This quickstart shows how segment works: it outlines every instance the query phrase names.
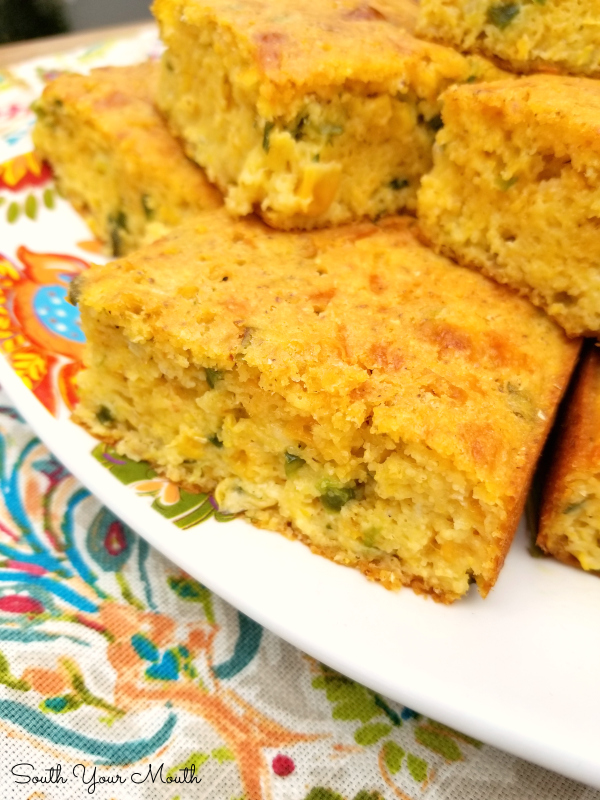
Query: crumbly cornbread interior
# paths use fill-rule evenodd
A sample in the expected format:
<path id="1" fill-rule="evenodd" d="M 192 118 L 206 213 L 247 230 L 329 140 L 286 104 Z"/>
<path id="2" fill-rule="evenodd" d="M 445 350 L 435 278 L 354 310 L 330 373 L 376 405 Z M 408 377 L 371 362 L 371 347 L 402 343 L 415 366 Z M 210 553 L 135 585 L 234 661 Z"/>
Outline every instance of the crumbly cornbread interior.
<path id="1" fill-rule="evenodd" d="M 431 148 L 440 120 L 439 93 L 453 82 L 496 77 L 502 73 L 480 57 L 468 59 L 449 49 L 417 40 L 406 31 L 414 26 L 415 4 L 410 2 L 358 4 L 353 0 L 325 0 L 311 7 L 297 0 L 282 0 L 275 5 L 263 0 L 237 7 L 218 0 L 198 3 L 185 0 L 156 0 L 153 7 L 166 46 L 158 100 L 175 134 L 183 140 L 188 155 L 199 163 L 226 195 L 227 209 L 241 216 L 257 210 L 274 228 L 308 228 L 340 223 L 365 216 L 375 219 L 403 208 L 415 210 L 418 179 L 431 167 Z"/>
<path id="2" fill-rule="evenodd" d="M 583 473 L 574 472 L 565 482 L 563 487 L 564 501 L 552 520 L 548 522 L 545 532 L 543 549 L 563 561 L 570 563 L 574 561 L 586 571 L 600 571 L 600 476 L 587 471 Z"/>
<path id="3" fill-rule="evenodd" d="M 320 552 L 344 564 L 351 564 L 391 587 L 407 583 L 448 603 L 465 593 L 473 579 L 485 595 L 493 585 L 514 532 L 532 468 L 578 350 L 549 319 L 524 300 L 471 271 L 455 267 L 417 242 L 410 222 L 400 218 L 301 235 L 274 232 L 252 218 L 236 222 L 216 211 L 130 257 L 90 271 L 76 288 L 88 345 L 76 419 L 130 457 L 149 460 L 175 482 L 213 491 L 221 508 L 244 513 L 252 523 L 298 536 Z"/>
<path id="4" fill-rule="evenodd" d="M 463 49 L 501 58 L 514 69 L 520 72 L 528 72 L 545 66 L 569 73 L 578 73 L 592 76 L 600 74 L 600 42 L 598 34 L 598 21 L 600 17 L 600 2 L 596 0 L 548 0 L 529 2 L 504 0 L 421 0 L 417 29 L 419 34 Z"/>
<path id="5" fill-rule="evenodd" d="M 178 142 L 172 137 L 154 105 L 158 80 L 158 64 L 149 62 L 132 67 L 112 67 L 93 70 L 90 75 L 64 74 L 48 84 L 35 106 L 38 120 L 33 132 L 34 143 L 41 155 L 51 163 L 58 187 L 86 219 L 95 235 L 103 241 L 112 255 L 122 255 L 161 236 L 188 217 L 202 210 L 219 206 L 223 199 L 198 167 L 188 160 Z"/>
<path id="6" fill-rule="evenodd" d="M 590 347 L 584 357 L 561 430 L 558 448 L 552 455 L 552 466 L 543 501 L 538 539 L 538 543 L 544 550 L 567 563 L 577 565 L 588 571 L 600 571 L 600 354 L 595 347 Z"/>
<path id="7" fill-rule="evenodd" d="M 418 211 L 423 231 L 437 249 L 464 264 L 478 268 L 496 280 L 510 285 L 547 311 L 571 335 L 591 335 L 600 332 L 600 283 L 597 276 L 600 259 L 600 148 L 597 135 L 597 122 L 600 111 L 600 84 L 592 79 L 537 75 L 514 82 L 501 82 L 471 87 L 453 87 L 444 95 L 444 127 L 439 133 L 434 153 L 434 169 L 423 179 L 419 195 Z"/>

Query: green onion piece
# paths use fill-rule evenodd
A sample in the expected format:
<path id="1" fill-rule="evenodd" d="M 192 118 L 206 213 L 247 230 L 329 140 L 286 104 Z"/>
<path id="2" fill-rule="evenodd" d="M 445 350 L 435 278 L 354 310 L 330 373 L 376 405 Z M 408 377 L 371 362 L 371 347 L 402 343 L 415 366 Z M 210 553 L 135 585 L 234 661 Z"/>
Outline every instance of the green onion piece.
<path id="1" fill-rule="evenodd" d="M 67 298 L 68 302 L 73 306 L 77 306 L 80 298 L 81 288 L 83 280 L 83 275 L 81 274 L 74 277 L 69 284 L 69 288 Z"/>
<path id="2" fill-rule="evenodd" d="M 221 371 L 210 368 L 205 368 L 206 378 L 208 384 L 211 389 L 215 388 L 217 382 L 222 379 L 223 376 Z"/>
<path id="3" fill-rule="evenodd" d="M 127 224 L 127 217 L 124 211 L 120 210 L 115 214 L 115 221 L 117 226 L 122 229 L 128 231 Z"/>
<path id="4" fill-rule="evenodd" d="M 148 221 L 152 220 L 154 216 L 154 209 L 151 203 L 150 195 L 146 194 L 142 194 L 141 198 L 141 202 L 144 212 L 145 216 Z"/>
<path id="5" fill-rule="evenodd" d="M 563 514 L 569 514 L 574 512 L 580 509 L 586 502 L 588 498 L 587 497 L 582 500 L 578 502 L 572 503 L 566 506 L 564 510 L 563 509 Z"/>
<path id="6" fill-rule="evenodd" d="M 508 26 L 520 12 L 520 6 L 516 3 L 509 2 L 504 4 L 494 5 L 489 8 L 487 12 L 487 18 L 488 22 L 502 30 Z"/>
<path id="7" fill-rule="evenodd" d="M 339 512 L 346 503 L 354 497 L 354 491 L 352 488 L 340 487 L 329 487 L 321 494 L 320 499 L 324 507 L 329 510 L 335 512 Z"/>
<path id="8" fill-rule="evenodd" d="M 104 425 L 111 425 L 115 420 L 113 415 L 109 408 L 103 405 L 101 405 L 96 413 L 96 417 L 99 422 Z"/>
<path id="9" fill-rule="evenodd" d="M 362 542 L 366 547 L 371 548 L 375 548 L 375 541 L 377 537 L 380 532 L 380 529 L 375 527 L 371 527 L 364 531 L 363 532 L 361 538 Z"/>
<path id="10" fill-rule="evenodd" d="M 427 125 L 432 131 L 436 132 L 440 130 L 444 125 L 441 115 L 438 114 L 432 118 L 427 121 Z"/>
<path id="11" fill-rule="evenodd" d="M 286 452 L 284 455 L 285 465 L 284 465 L 286 477 L 290 478 L 291 477 L 298 472 L 298 470 L 307 462 L 302 458 L 292 453 Z"/>
<path id="12" fill-rule="evenodd" d="M 395 178 L 389 182 L 389 187 L 394 190 L 400 190 L 407 187 L 409 185 L 409 181 L 407 179 Z"/>
<path id="13" fill-rule="evenodd" d="M 325 137 L 327 145 L 331 145 L 333 137 L 341 135 L 344 131 L 343 127 L 339 125 L 325 123 L 320 128 L 321 135 Z"/>
<path id="14" fill-rule="evenodd" d="M 46 115 L 46 111 L 39 100 L 38 98 L 31 103 L 30 108 L 39 120 L 43 119 Z"/>
<path id="15" fill-rule="evenodd" d="M 301 140 L 303 135 L 303 130 L 305 125 L 308 120 L 308 115 L 299 115 L 294 122 L 289 130 L 293 138 L 297 141 Z"/>
<path id="16" fill-rule="evenodd" d="M 518 176 L 512 176 L 511 178 L 506 180 L 499 176 L 496 181 L 497 188 L 498 188 L 502 191 L 507 191 L 518 182 Z"/>
<path id="17" fill-rule="evenodd" d="M 264 128 L 262 146 L 264 151 L 268 153 L 270 148 L 270 135 L 272 130 L 274 126 L 274 122 L 266 122 Z"/>
<path id="18" fill-rule="evenodd" d="M 222 448 L 223 447 L 223 443 L 218 437 L 216 434 L 214 434 L 208 437 L 208 441 L 216 447 L 218 448 Z"/>
<path id="19" fill-rule="evenodd" d="M 121 209 L 114 214 L 108 215 L 109 232 L 113 256 L 118 257 L 123 255 L 122 244 L 123 245 L 121 231 L 127 231 L 127 216 Z"/>
<path id="20" fill-rule="evenodd" d="M 122 244 L 120 232 L 117 226 L 112 226 L 110 229 L 110 236 L 112 255 L 117 258 L 123 254 L 122 249 Z"/>

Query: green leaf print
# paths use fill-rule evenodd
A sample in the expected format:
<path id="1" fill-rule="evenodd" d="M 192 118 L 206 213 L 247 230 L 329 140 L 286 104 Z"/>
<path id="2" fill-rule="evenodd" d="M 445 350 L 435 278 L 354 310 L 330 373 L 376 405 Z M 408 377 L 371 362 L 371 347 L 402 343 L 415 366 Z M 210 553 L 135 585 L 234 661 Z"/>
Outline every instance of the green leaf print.
<path id="1" fill-rule="evenodd" d="M 395 774 L 400 771 L 405 752 L 398 744 L 391 740 L 388 740 L 383 747 L 383 756 L 385 764 L 391 774 Z"/>
<path id="2" fill-rule="evenodd" d="M 362 726 L 355 731 L 354 738 L 357 744 L 365 746 L 373 745 L 383 737 L 389 734 L 392 729 L 392 726 L 384 723 L 374 723 Z"/>
<path id="3" fill-rule="evenodd" d="M 322 787 L 314 787 L 305 798 L 305 800 L 345 800 L 342 796 L 330 789 Z"/>
<path id="4" fill-rule="evenodd" d="M 407 767 L 413 779 L 417 782 L 423 782 L 427 776 L 427 762 L 410 753 L 409 753 L 406 760 Z"/>
<path id="5" fill-rule="evenodd" d="M 16 222 L 20 214 L 20 205 L 14 201 L 9 204 L 7 211 L 6 218 L 8 222 L 12 224 L 12 223 Z"/>
<path id="6" fill-rule="evenodd" d="M 462 753 L 459 747 L 454 740 L 447 736 L 432 729 L 423 727 L 418 727 L 415 731 L 415 737 L 418 742 L 429 749 L 443 756 L 447 761 L 452 762 L 462 760 Z"/>
<path id="7" fill-rule="evenodd" d="M 479 748 L 483 747 L 483 743 L 444 724 L 436 721 L 432 719 L 428 719 L 427 723 L 428 727 L 434 728 L 438 731 L 449 735 L 475 747 Z"/>
<path id="8" fill-rule="evenodd" d="M 354 800 L 386 800 L 378 791 L 373 791 L 361 790 L 354 798 Z"/>
<path id="9" fill-rule="evenodd" d="M 18 678 L 13 675 L 10 669 L 9 662 L 0 650 L 0 683 L 10 688 L 21 691 L 27 691 L 31 688 L 28 682 Z"/>
<path id="10" fill-rule="evenodd" d="M 188 602 L 198 602 L 202 604 L 208 623 L 215 624 L 215 619 L 210 591 L 200 583 L 189 577 L 185 576 L 168 576 L 168 585 L 180 598 Z"/>
<path id="11" fill-rule="evenodd" d="M 172 767 L 167 773 L 166 777 L 171 779 L 176 777 L 179 771 L 185 769 L 190 770 L 194 768 L 196 774 L 198 773 L 203 765 L 209 758 L 208 754 L 200 752 L 193 752 L 185 761 Z"/>
<path id="12" fill-rule="evenodd" d="M 325 668 L 326 672 L 313 680 L 312 684 L 314 688 L 324 690 L 328 700 L 334 704 L 332 715 L 333 719 L 348 720 L 359 720 L 364 723 L 368 722 L 375 717 L 383 714 L 382 710 L 376 703 L 374 693 L 361 685 Z"/>
<path id="13" fill-rule="evenodd" d="M 24 210 L 27 217 L 34 221 L 37 215 L 38 206 L 38 202 L 34 194 L 29 194 L 26 199 L 24 205 Z"/>
<path id="14" fill-rule="evenodd" d="M 55 195 L 52 189 L 48 188 L 43 191 L 43 202 L 46 208 L 50 210 L 54 209 L 55 205 Z"/>
<path id="15" fill-rule="evenodd" d="M 232 752 L 226 747 L 222 747 L 216 749 L 212 751 L 211 756 L 220 763 L 224 763 L 226 761 L 234 761 L 235 758 Z"/>
<path id="16" fill-rule="evenodd" d="M 119 481 L 125 485 L 143 480 L 150 480 L 156 477 L 157 473 L 153 470 L 147 462 L 137 462 L 130 459 L 117 453 L 115 449 L 101 442 L 93 449 L 92 454 L 101 464 L 112 472 Z"/>

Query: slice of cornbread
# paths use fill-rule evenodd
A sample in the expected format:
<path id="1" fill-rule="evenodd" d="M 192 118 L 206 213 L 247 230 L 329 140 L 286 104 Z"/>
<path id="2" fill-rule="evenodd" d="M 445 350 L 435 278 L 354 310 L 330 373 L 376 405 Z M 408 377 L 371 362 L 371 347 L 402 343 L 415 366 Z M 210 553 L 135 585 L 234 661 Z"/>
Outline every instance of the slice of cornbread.
<path id="1" fill-rule="evenodd" d="M 417 208 L 424 233 L 437 249 L 519 291 L 554 317 L 570 335 L 600 333 L 600 282 L 598 278 L 600 246 L 600 83 L 591 79 L 538 75 L 514 81 L 475 86 L 453 87 L 444 94 L 443 128 L 439 133 L 434 153 L 434 169 L 422 181 Z"/>
<path id="2" fill-rule="evenodd" d="M 366 217 L 375 219 L 403 208 L 414 210 L 419 179 L 431 166 L 431 148 L 440 120 L 439 93 L 451 83 L 505 75 L 482 58 L 468 59 L 450 49 L 415 39 L 407 30 L 413 27 L 416 5 L 408 0 L 387 0 L 368 4 L 353 0 L 325 0 L 313 4 L 295 0 L 243 0 L 234 4 L 226 0 L 156 0 L 153 7 L 166 47 L 158 99 L 174 133 L 183 140 L 188 155 L 199 163 L 225 194 L 228 209 L 239 216 L 255 211 L 276 228 L 311 228 Z"/>
<path id="3" fill-rule="evenodd" d="M 421 0 L 417 31 L 422 35 L 466 50 L 500 58 L 513 69 L 523 72 L 546 68 L 574 74 L 600 75 L 600 4 L 599 0 L 507 0 Z"/>
<path id="4" fill-rule="evenodd" d="M 113 255 L 123 255 L 141 244 L 157 238 L 171 228 L 199 211 L 219 206 L 223 202 L 220 193 L 208 181 L 202 170 L 187 158 L 178 142 L 172 137 L 154 105 L 158 79 L 158 64 L 146 63 L 139 66 L 95 69 L 89 75 L 65 74 L 48 84 L 34 107 L 39 118 L 33 132 L 34 144 L 43 157 L 52 165 L 57 183 L 64 194 L 86 218 L 96 236 L 105 242 Z"/>
<path id="5" fill-rule="evenodd" d="M 540 547 L 563 562 L 594 571 L 600 571 L 600 353 L 595 346 L 589 348 L 582 362 L 573 394 L 569 401 L 561 428 L 556 450 L 552 457 L 552 466 L 544 490 L 538 540 Z"/>
<path id="6" fill-rule="evenodd" d="M 215 491 L 219 506 L 230 512 L 244 512 L 253 523 L 292 534 L 338 562 L 355 566 L 391 587 L 407 583 L 448 603 L 464 593 L 473 579 L 484 596 L 494 584 L 513 535 L 535 462 L 580 347 L 529 302 L 474 272 L 457 267 L 417 242 L 411 220 L 397 218 L 305 234 L 276 233 L 254 218 L 235 221 L 222 211 L 208 213 L 131 257 L 89 271 L 75 289 L 88 342 L 77 420 L 132 458 L 149 460 L 176 482 Z"/>

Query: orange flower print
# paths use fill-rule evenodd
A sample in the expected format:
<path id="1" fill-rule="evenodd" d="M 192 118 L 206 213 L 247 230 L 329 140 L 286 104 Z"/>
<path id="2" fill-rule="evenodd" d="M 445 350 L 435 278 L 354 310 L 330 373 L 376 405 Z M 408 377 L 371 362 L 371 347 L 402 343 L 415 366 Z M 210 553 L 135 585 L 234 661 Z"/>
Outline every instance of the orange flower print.
<path id="1" fill-rule="evenodd" d="M 161 504 L 166 506 L 178 503 L 180 499 L 180 491 L 178 486 L 165 479 L 156 477 L 150 480 L 144 480 L 131 484 L 135 491 L 139 494 L 150 494 L 156 496 L 159 500 Z"/>
<path id="2" fill-rule="evenodd" d="M 0 188 L 15 192 L 31 186 L 38 186 L 47 182 L 52 174 L 49 165 L 44 162 L 36 152 L 28 152 L 0 164 Z"/>
<path id="3" fill-rule="evenodd" d="M 87 263 L 73 256 L 51 253 L 36 253 L 22 246 L 16 251 L 21 267 L 0 255 L 0 348 L 8 357 L 15 371 L 27 386 L 51 413 L 56 414 L 60 397 L 71 410 L 77 403 L 76 376 L 81 367 L 84 337 L 80 324 L 78 309 L 68 302 L 68 294 L 71 281 L 88 267 Z"/>

